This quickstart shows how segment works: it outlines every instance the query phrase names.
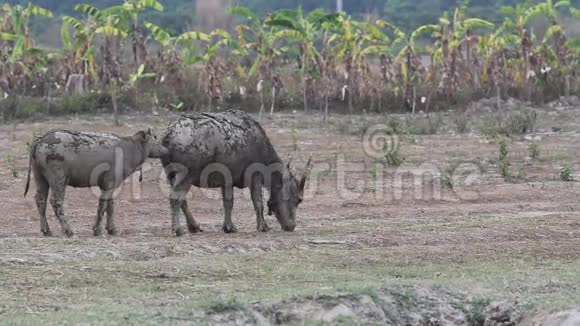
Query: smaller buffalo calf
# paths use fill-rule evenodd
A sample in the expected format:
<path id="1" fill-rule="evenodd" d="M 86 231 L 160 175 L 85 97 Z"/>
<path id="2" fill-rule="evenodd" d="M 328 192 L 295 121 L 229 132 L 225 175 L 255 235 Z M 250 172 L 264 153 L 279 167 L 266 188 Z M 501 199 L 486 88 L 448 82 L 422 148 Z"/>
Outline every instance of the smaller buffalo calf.
<path id="1" fill-rule="evenodd" d="M 95 237 L 101 234 L 101 222 L 105 212 L 107 216 L 106 229 L 111 236 L 116 234 L 113 218 L 113 211 L 114 205 L 113 192 L 125 179 L 141 167 L 147 158 L 160 158 L 168 152 L 157 142 L 150 129 L 147 131 L 140 131 L 131 136 L 123 137 L 108 133 L 95 133 L 64 130 L 54 130 L 34 140 L 30 147 L 30 157 L 28 173 L 24 196 L 28 193 L 30 182 L 31 169 L 33 173 L 37 191 L 35 199 L 40 217 L 41 231 L 46 236 L 52 236 L 46 217 L 47 200 L 50 188 L 51 192 L 50 202 L 65 234 L 69 237 L 74 235 L 64 215 L 63 206 L 66 186 L 79 187 L 99 187 L 101 191 L 95 224 L 93 228 Z"/>

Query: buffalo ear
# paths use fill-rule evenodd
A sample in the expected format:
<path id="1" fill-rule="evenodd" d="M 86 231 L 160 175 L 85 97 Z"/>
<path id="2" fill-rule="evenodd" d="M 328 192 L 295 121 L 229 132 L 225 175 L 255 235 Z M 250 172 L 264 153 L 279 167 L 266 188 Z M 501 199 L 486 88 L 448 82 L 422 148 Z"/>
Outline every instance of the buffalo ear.
<path id="1" fill-rule="evenodd" d="M 311 170 L 312 164 L 311 160 L 312 158 L 310 157 L 307 163 L 303 174 L 299 184 L 299 190 L 302 192 L 304 190 L 306 181 L 309 175 Z"/>

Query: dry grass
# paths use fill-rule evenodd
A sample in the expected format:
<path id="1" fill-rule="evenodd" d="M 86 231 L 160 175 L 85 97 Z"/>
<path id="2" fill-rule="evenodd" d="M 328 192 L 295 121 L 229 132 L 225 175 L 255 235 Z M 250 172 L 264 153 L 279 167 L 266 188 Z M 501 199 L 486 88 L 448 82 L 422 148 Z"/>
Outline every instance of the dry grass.
<path id="1" fill-rule="evenodd" d="M 403 167 L 413 167 L 426 162 L 445 167 L 464 161 L 478 162 L 485 170 L 479 182 L 469 187 L 479 195 L 473 200 L 459 201 L 448 188 L 444 192 L 451 200 L 415 199 L 413 179 L 404 179 L 402 198 L 393 198 L 393 168 L 385 170 L 386 198 L 376 201 L 369 170 L 374 161 L 362 153 L 360 135 L 342 134 L 336 126 L 346 122 L 362 129 L 388 118 L 373 116 L 351 118 L 333 117 L 329 128 L 301 115 L 280 115 L 263 123 L 282 157 L 290 155 L 297 146 L 296 160 L 301 161 L 312 153 L 317 163 L 328 163 L 329 171 L 320 176 L 315 197 L 306 200 L 299 210 L 299 226 L 295 233 L 283 233 L 273 219 L 268 220 L 274 231 L 265 235 L 256 233 L 253 209 L 247 195 L 237 191 L 233 219 L 241 233 L 227 236 L 221 233 L 221 200 L 204 198 L 197 189 L 190 207 L 206 232 L 177 239 L 171 235 L 167 200 L 159 187 L 159 162 L 150 162 L 152 168 L 144 174 L 140 198 L 132 199 L 126 187 L 117 203 L 117 227 L 121 233 L 118 237 L 93 238 L 90 226 L 96 209 L 96 199 L 87 189 L 68 189 L 65 208 L 78 239 L 65 239 L 60 234 L 58 224 L 50 212 L 49 222 L 57 238 L 41 237 L 32 196 L 21 198 L 27 164 L 26 144 L 35 130 L 63 127 L 86 130 L 113 131 L 124 134 L 152 124 L 158 132 L 166 125 L 168 117 L 124 117 L 127 125 L 115 129 L 106 116 L 87 120 L 57 120 L 35 124 L 26 123 L 15 126 L 0 126 L 3 136 L 11 129 L 15 136 L 0 138 L 0 151 L 11 153 L 19 178 L 14 178 L 6 165 L 0 168 L 1 227 L 0 232 L 0 321 L 12 324 L 126 324 L 184 324 L 204 321 L 204 311 L 237 307 L 253 302 L 274 303 L 289 298 L 340 292 L 362 293 L 372 289 L 412 285 L 439 285 L 487 298 L 515 298 L 526 312 L 543 312 L 580 305 L 580 231 L 576 183 L 558 182 L 559 156 L 577 162 L 577 133 L 549 134 L 538 141 L 545 159 L 530 163 L 527 159 L 528 143 L 516 137 L 510 145 L 513 166 L 526 168 L 528 182 L 505 183 L 497 170 L 497 145 L 474 133 L 454 136 L 452 116 L 444 117 L 440 135 L 414 135 L 414 142 L 403 142 L 401 152 L 407 159 Z M 359 180 L 367 183 L 357 198 L 338 197 L 336 192 L 337 158 L 342 153 L 347 162 L 363 163 L 362 168 L 347 174 L 347 183 L 353 187 Z M 559 116 L 546 115 L 550 119 L 539 119 L 538 131 L 550 130 Z M 570 127 L 580 122 L 580 112 L 567 112 Z M 431 181 L 425 180 L 424 194 L 430 194 Z M 329 244 L 315 244 L 313 240 L 328 240 Z"/>

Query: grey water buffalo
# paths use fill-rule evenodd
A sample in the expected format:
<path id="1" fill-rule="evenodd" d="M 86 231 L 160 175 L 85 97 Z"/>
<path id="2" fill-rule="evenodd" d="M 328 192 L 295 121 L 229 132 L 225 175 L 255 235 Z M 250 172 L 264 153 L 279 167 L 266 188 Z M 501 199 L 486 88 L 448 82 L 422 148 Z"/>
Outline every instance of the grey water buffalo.
<path id="1" fill-rule="evenodd" d="M 66 186 L 79 187 L 99 187 L 101 191 L 98 206 L 96 220 L 93 229 L 95 237 L 101 234 L 100 225 L 105 212 L 107 216 L 106 229 L 111 236 L 116 234 L 113 218 L 114 203 L 113 192 L 123 181 L 140 167 L 148 157 L 158 158 L 165 154 L 165 149 L 158 144 L 150 129 L 146 131 L 140 131 L 131 136 L 123 137 L 108 133 L 101 133 L 81 132 L 65 130 L 53 130 L 34 140 L 30 146 L 30 157 L 27 180 L 24 195 L 28 193 L 30 182 L 30 175 L 32 169 L 36 186 L 36 194 L 35 199 L 40 217 L 41 231 L 46 236 L 52 236 L 46 217 L 47 200 L 50 188 L 51 192 L 50 202 L 65 234 L 70 237 L 73 233 L 64 215 L 63 206 Z"/>
<path id="2" fill-rule="evenodd" d="M 303 194 L 311 163 L 310 159 L 303 174 L 300 178 L 295 177 L 291 171 L 289 162 L 285 165 L 276 152 L 261 125 L 244 112 L 237 110 L 230 110 L 220 113 L 204 113 L 183 115 L 171 122 L 161 139 L 161 145 L 168 150 L 168 154 L 161 159 L 171 188 L 170 205 L 172 220 L 172 230 L 178 237 L 186 233 L 180 225 L 179 216 L 181 209 L 184 213 L 189 231 L 193 233 L 202 231 L 189 210 L 186 195 L 192 185 L 203 188 L 221 188 L 225 216 L 222 230 L 228 234 L 237 231 L 232 221 L 233 195 L 233 188 L 249 188 L 257 219 L 257 231 L 266 232 L 270 230 L 263 216 L 262 186 L 266 186 L 270 193 L 268 204 L 268 215 L 274 213 L 283 230 L 292 232 L 296 226 L 296 209 L 303 199 Z"/>

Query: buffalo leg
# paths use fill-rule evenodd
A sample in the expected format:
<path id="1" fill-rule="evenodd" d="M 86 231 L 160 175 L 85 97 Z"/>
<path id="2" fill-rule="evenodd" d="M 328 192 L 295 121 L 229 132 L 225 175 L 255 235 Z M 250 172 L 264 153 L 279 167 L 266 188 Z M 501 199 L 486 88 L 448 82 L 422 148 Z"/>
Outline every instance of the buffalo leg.
<path id="1" fill-rule="evenodd" d="M 110 230 L 112 229 L 114 233 L 114 226 L 112 220 L 113 208 L 108 206 L 113 205 L 112 195 L 112 191 L 103 190 L 100 196 L 98 205 L 97 214 L 94 227 L 93 226 L 94 236 L 99 236 L 102 232 L 101 227 L 101 223 L 104 215 L 107 214 L 107 221 L 106 228 L 110 235 L 111 234 Z"/>
<path id="2" fill-rule="evenodd" d="M 100 236 L 102 232 L 101 227 L 101 223 L 104 213 L 105 215 L 105 210 L 107 205 L 107 201 L 104 199 L 102 193 L 99 199 L 97 213 L 95 223 L 93 227 L 94 235 L 95 236 Z"/>
<path id="3" fill-rule="evenodd" d="M 39 173 L 34 173 L 36 184 L 37 189 L 36 191 L 35 200 L 40 217 L 41 231 L 44 236 L 52 236 L 47 220 L 46 213 L 48 196 L 49 192 L 49 185 L 46 179 Z"/>
<path id="4" fill-rule="evenodd" d="M 191 185 L 189 182 L 183 182 L 172 187 L 172 192 L 170 196 L 170 204 L 172 219 L 172 230 L 178 237 L 185 234 L 185 230 L 180 224 L 180 210 L 182 210 L 182 206 L 186 199 L 187 194 Z"/>
<path id="5" fill-rule="evenodd" d="M 222 195 L 224 208 L 224 212 L 225 216 L 223 225 L 222 230 L 226 233 L 233 233 L 237 232 L 237 230 L 233 223 L 231 218 L 233 207 L 234 200 L 233 195 L 233 186 L 223 186 L 222 189 Z"/>
<path id="6" fill-rule="evenodd" d="M 256 212 L 257 222 L 257 230 L 260 232 L 266 232 L 270 231 L 270 229 L 266 222 L 264 218 L 263 211 L 264 210 L 262 188 L 262 180 L 260 175 L 256 175 L 252 177 L 252 182 L 250 186 L 251 198 Z"/>
<path id="7" fill-rule="evenodd" d="M 107 216 L 106 227 L 108 234 L 113 236 L 118 234 L 117 233 L 116 228 L 114 224 L 114 218 L 113 220 L 114 210 L 114 201 L 112 198 L 112 192 L 111 190 L 110 195 L 107 196 L 106 213 Z"/>
<path id="8" fill-rule="evenodd" d="M 64 210 L 63 206 L 64 202 L 66 185 L 66 181 L 62 179 L 62 182 L 54 183 L 56 184 L 51 185 L 52 190 L 51 193 L 51 197 L 50 201 L 53 208 L 55 214 L 61 225 L 62 229 L 66 236 L 71 237 L 74 235 L 64 214 Z"/>
<path id="9" fill-rule="evenodd" d="M 199 223 L 195 220 L 188 207 L 187 199 L 184 199 L 181 204 L 181 207 L 184 214 L 186 218 L 186 222 L 190 233 L 194 233 L 203 232 L 201 228 Z"/>

